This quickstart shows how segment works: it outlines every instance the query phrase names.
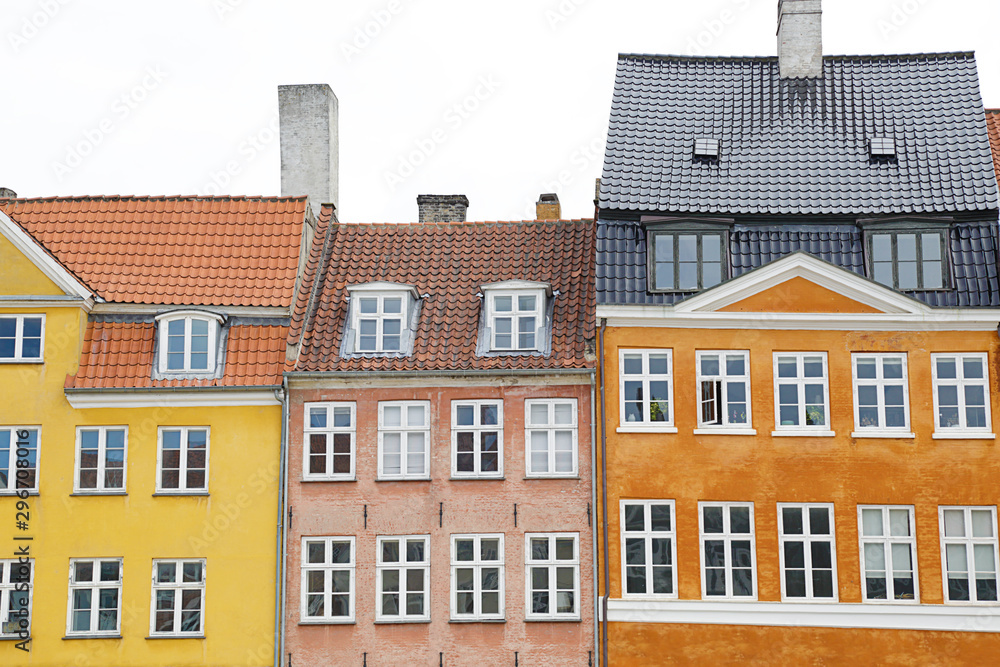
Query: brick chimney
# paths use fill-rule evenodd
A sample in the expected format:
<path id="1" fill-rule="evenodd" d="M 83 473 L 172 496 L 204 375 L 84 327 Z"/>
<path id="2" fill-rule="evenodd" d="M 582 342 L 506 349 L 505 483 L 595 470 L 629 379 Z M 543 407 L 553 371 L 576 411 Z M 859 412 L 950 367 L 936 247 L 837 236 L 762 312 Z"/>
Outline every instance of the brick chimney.
<path id="1" fill-rule="evenodd" d="M 465 195 L 418 195 L 417 200 L 420 223 L 461 222 L 465 222 L 469 200 Z"/>
<path id="2" fill-rule="evenodd" d="M 339 204 L 339 162 L 338 99 L 328 84 L 310 84 L 306 85 L 283 85 L 278 87 L 281 167 L 281 196 L 308 196 L 314 214 L 318 215 L 322 203 Z"/>
<path id="3" fill-rule="evenodd" d="M 780 78 L 817 78 L 823 76 L 822 25 L 821 0 L 778 0 L 778 22 L 777 35 Z"/>
<path id="4" fill-rule="evenodd" d="M 539 199 L 536 203 L 536 219 L 541 220 L 557 220 L 561 219 L 561 206 L 557 194 L 553 193 L 540 194 Z"/>

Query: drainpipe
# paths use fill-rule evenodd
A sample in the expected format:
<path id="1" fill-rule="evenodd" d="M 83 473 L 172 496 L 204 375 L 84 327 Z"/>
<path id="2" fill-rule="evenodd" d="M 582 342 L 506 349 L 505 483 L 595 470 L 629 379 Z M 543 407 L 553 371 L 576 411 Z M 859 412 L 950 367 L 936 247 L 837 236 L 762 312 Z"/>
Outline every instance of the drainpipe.
<path id="1" fill-rule="evenodd" d="M 273 663 L 274 667 L 281 667 L 284 654 L 285 636 L 285 576 L 286 572 L 285 525 L 285 518 L 287 510 L 287 457 L 289 429 L 289 393 L 287 376 L 282 381 L 282 410 L 279 479 L 279 495 L 276 543 L 276 584 L 275 615 L 275 659 Z"/>
<path id="2" fill-rule="evenodd" d="M 593 514 L 592 525 L 592 547 L 594 551 L 593 572 L 594 600 L 593 604 L 594 620 L 594 656 L 600 656 L 599 607 L 599 598 L 598 594 L 600 581 L 599 574 L 600 551 L 598 537 L 597 504 L 597 469 L 595 464 L 597 459 L 596 416 L 596 391 L 594 378 L 592 375 L 591 390 L 591 465 L 592 481 L 591 504 Z"/>
<path id="3" fill-rule="evenodd" d="M 604 343 L 606 320 L 602 318 L 599 333 L 598 367 L 600 375 L 600 395 L 601 417 L 600 421 L 601 435 L 601 473 L 602 477 L 601 490 L 602 514 L 602 530 L 603 552 L 605 556 L 602 562 L 603 569 L 604 591 L 601 602 L 602 606 L 601 624 L 602 666 L 608 667 L 608 633 L 607 620 L 610 579 L 608 563 L 608 520 L 607 497 L 607 464 L 606 460 L 607 452 L 606 424 L 605 379 L 604 365 L 605 361 Z"/>

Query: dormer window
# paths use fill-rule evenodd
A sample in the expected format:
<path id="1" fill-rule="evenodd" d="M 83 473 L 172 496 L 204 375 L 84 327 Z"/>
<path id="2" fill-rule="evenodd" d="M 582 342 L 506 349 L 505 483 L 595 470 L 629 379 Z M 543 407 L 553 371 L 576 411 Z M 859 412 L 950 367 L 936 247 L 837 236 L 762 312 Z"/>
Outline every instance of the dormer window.
<path id="1" fill-rule="evenodd" d="M 418 301 L 416 290 L 411 286 L 388 283 L 372 283 L 348 288 L 350 293 L 350 306 L 349 331 L 345 339 L 344 354 L 407 355 L 412 347 Z"/>
<path id="2" fill-rule="evenodd" d="M 726 278 L 727 266 L 725 251 L 726 238 L 723 231 L 681 230 L 669 232 L 656 231 L 649 234 L 649 285 L 652 292 L 686 291 L 692 292 L 710 288 L 720 283 Z"/>
<path id="3" fill-rule="evenodd" d="M 163 314 L 157 317 L 158 327 L 159 371 L 163 373 L 214 373 L 216 368 L 219 333 L 220 327 L 224 320 L 220 315 L 198 311 L 183 311 Z"/>
<path id="4" fill-rule="evenodd" d="M 947 287 L 945 253 L 946 230 L 915 230 L 911 229 L 903 231 L 870 232 L 870 252 L 871 278 L 888 287 L 900 290 L 921 290 L 942 289 Z"/>
<path id="5" fill-rule="evenodd" d="M 549 288 L 548 284 L 522 281 L 509 281 L 483 286 L 486 312 L 485 323 L 489 352 L 521 353 L 544 351 L 547 341 L 546 326 Z"/>

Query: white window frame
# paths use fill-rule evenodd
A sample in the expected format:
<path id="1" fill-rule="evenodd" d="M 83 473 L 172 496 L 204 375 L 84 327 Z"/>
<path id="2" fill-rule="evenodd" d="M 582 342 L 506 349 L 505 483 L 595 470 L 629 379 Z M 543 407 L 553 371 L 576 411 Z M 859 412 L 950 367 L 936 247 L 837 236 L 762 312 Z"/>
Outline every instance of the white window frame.
<path id="1" fill-rule="evenodd" d="M 34 582 L 34 558 L 28 558 L 26 563 L 17 558 L 11 559 L 0 559 L 0 640 L 7 639 L 19 639 L 19 632 L 26 631 L 30 633 L 31 626 Z M 27 596 L 27 605 L 23 608 L 27 609 L 27 627 L 20 626 L 20 615 L 16 618 L 11 618 L 12 604 L 12 598 L 23 600 L 23 596 Z M 24 567 L 28 567 L 28 574 L 27 579 L 22 578 L 20 569 Z M 4 628 L 7 623 L 17 624 L 17 628 L 9 631 L 13 628 Z M 18 589 L 23 585 L 27 587 L 23 590 Z"/>
<path id="2" fill-rule="evenodd" d="M 862 438 L 869 437 L 911 438 L 915 436 L 910 430 L 910 411 L 908 357 L 907 353 L 852 353 L 852 382 L 855 428 L 852 437 Z M 885 427 L 885 386 L 902 383 L 903 393 L 905 423 L 903 427 Z M 859 395 L 860 386 L 875 386 L 877 394 L 877 408 L 879 416 L 879 426 L 861 425 Z M 876 379 L 859 379 L 858 374 L 858 361 L 862 358 L 876 358 Z M 884 379 L 884 360 L 896 358 L 902 360 L 902 378 Z"/>
<path id="3" fill-rule="evenodd" d="M 355 402 L 313 402 L 303 404 L 303 481 L 354 481 L 356 477 L 356 449 L 357 415 Z M 336 456 L 343 455 L 334 451 L 334 441 L 337 435 L 345 435 L 349 437 L 350 444 L 349 457 L 349 473 L 334 473 Z M 310 472 L 311 460 L 314 455 L 311 450 L 311 440 L 313 435 L 324 435 L 327 449 L 323 455 L 325 462 L 325 473 Z M 312 409 L 326 409 L 327 427 L 311 427 L 311 413 Z M 349 409 L 350 425 L 345 427 L 334 425 L 334 411 Z"/>
<path id="4" fill-rule="evenodd" d="M 399 354 L 404 352 L 405 342 L 410 315 L 409 310 L 410 294 L 406 291 L 386 291 L 356 290 L 351 292 L 351 298 L 354 302 L 351 309 L 352 315 L 351 326 L 355 334 L 354 347 L 354 354 Z M 374 320 L 376 324 L 375 341 L 375 350 L 361 350 L 361 340 L 362 334 L 360 324 L 362 320 Z M 385 321 L 398 319 L 400 324 L 399 343 L 397 349 L 386 349 L 385 342 Z M 361 303 L 362 299 L 377 299 L 376 313 L 361 313 Z M 400 299 L 400 310 L 398 314 L 385 312 L 385 299 Z"/>
<path id="5" fill-rule="evenodd" d="M 750 363 L 750 350 L 698 350 L 696 354 L 696 365 L 697 381 L 696 390 L 698 427 L 694 434 L 720 434 L 753 435 L 757 433 L 753 427 Z M 729 416 L 729 384 L 740 381 L 744 384 L 746 396 L 746 423 L 731 422 Z M 726 368 L 726 356 L 742 355 L 745 371 L 744 375 L 730 375 Z M 702 375 L 702 359 L 709 356 L 719 356 L 719 373 L 715 375 Z M 710 401 L 715 402 L 716 419 L 711 421 L 705 419 L 705 405 Z M 712 383 L 711 397 L 706 400 L 703 396 L 705 383 Z"/>
<path id="6" fill-rule="evenodd" d="M 217 366 L 217 351 L 220 327 L 224 320 L 223 316 L 201 311 L 174 311 L 155 317 L 158 324 L 158 364 L 160 373 L 172 375 L 179 374 L 214 374 Z M 184 324 L 184 360 L 182 368 L 169 369 L 168 364 L 168 347 L 170 324 L 182 320 Z M 205 367 L 193 367 L 191 362 L 192 348 L 192 323 L 196 320 L 205 322 L 207 326 L 207 363 Z"/>
<path id="7" fill-rule="evenodd" d="M 526 399 L 524 404 L 525 442 L 525 455 L 526 477 L 535 478 L 547 478 L 574 477 L 578 476 L 579 464 L 578 426 L 579 420 L 577 398 L 547 398 L 545 399 Z M 555 435 L 556 431 L 571 431 L 572 445 L 572 471 L 555 471 L 556 454 L 555 445 Z M 532 432 L 547 432 L 547 470 L 541 472 L 533 470 L 532 463 Z M 555 408 L 557 404 L 571 404 L 572 416 L 572 422 L 568 424 L 555 424 Z M 544 424 L 536 424 L 531 421 L 531 408 L 535 405 L 546 405 L 548 412 L 548 422 Z"/>
<path id="8" fill-rule="evenodd" d="M 831 427 L 828 356 L 826 352 L 773 352 L 773 363 L 775 428 L 773 435 L 831 436 L 835 435 Z M 824 423 L 816 425 L 807 424 L 809 415 L 806 404 L 805 386 L 823 384 L 823 411 Z M 798 425 L 787 425 L 782 423 L 781 413 L 780 388 L 783 384 L 796 386 L 797 398 Z M 823 375 L 819 377 L 805 377 L 805 358 L 822 358 Z M 796 378 L 779 377 L 779 360 L 794 359 L 796 364 Z"/>
<path id="9" fill-rule="evenodd" d="M 450 546 L 451 555 L 450 616 L 451 621 L 468 621 L 477 622 L 505 619 L 505 556 L 504 535 L 500 534 L 451 534 Z M 457 602 L 457 573 L 458 569 L 473 569 L 474 594 L 474 614 L 459 614 Z M 498 612 L 494 614 L 482 613 L 482 569 L 498 569 Z M 457 544 L 458 540 L 473 540 L 476 557 L 469 561 L 457 561 Z M 498 540 L 498 559 L 486 561 L 481 558 L 482 553 L 481 546 L 482 540 Z"/>
<path id="10" fill-rule="evenodd" d="M 698 502 L 698 517 L 699 523 L 702 599 L 708 601 L 720 600 L 753 601 L 757 600 L 758 596 L 754 503 L 750 502 Z M 707 565 L 705 553 L 705 541 L 723 541 L 725 560 L 724 569 L 726 594 L 722 596 L 718 595 L 707 595 Z M 750 541 L 752 595 L 735 595 L 733 581 L 732 541 Z M 709 507 L 719 507 L 723 509 L 723 533 L 706 533 L 704 523 L 704 509 Z M 731 512 L 732 508 L 748 508 L 750 533 L 731 533 Z"/>
<path id="11" fill-rule="evenodd" d="M 858 529 L 860 553 L 860 580 L 863 604 L 918 604 L 920 596 L 919 585 L 919 563 L 917 554 L 916 531 L 914 505 L 858 505 Z M 865 558 L 865 544 L 881 544 L 883 548 L 886 586 L 886 599 L 868 598 L 867 585 L 867 566 Z M 914 590 L 913 599 L 895 597 L 894 573 L 898 570 L 894 566 L 891 546 L 907 544 L 910 548 L 911 567 Z M 894 536 L 885 534 L 891 532 L 889 517 L 889 510 L 907 510 L 910 530 L 910 536 Z M 868 536 L 864 535 L 863 510 L 882 510 L 882 536 Z"/>
<path id="12" fill-rule="evenodd" d="M 355 579 L 356 561 L 356 536 L 303 536 L 301 542 L 300 565 L 301 572 L 300 585 L 300 624 L 350 624 L 355 622 L 356 583 Z M 331 599 L 333 594 L 332 587 L 333 572 L 349 572 L 349 583 L 348 600 L 349 614 L 345 616 L 334 616 L 329 613 L 332 609 Z M 326 613 L 321 616 L 308 616 L 308 573 L 315 571 L 324 572 L 324 609 Z M 349 555 L 350 559 L 348 563 L 330 563 L 331 543 L 349 543 Z M 324 544 L 324 563 L 308 563 L 308 544 L 321 542 Z"/>
<path id="13" fill-rule="evenodd" d="M 66 632 L 66 636 L 100 636 L 115 637 L 121 635 L 122 598 L 123 578 L 123 558 L 74 558 L 70 559 L 69 586 Z M 99 630 L 100 606 L 100 589 L 113 589 L 117 592 L 116 627 L 112 630 Z M 75 591 L 86 590 L 91 590 L 90 621 L 90 626 L 88 630 L 73 630 L 74 597 Z M 76 565 L 85 563 L 92 563 L 93 578 L 91 581 L 81 582 L 76 581 Z M 101 567 L 102 563 L 116 563 L 118 567 L 118 578 L 114 581 L 101 581 Z"/>
<path id="14" fill-rule="evenodd" d="M 672 348 L 654 349 L 619 349 L 619 432 L 638 431 L 651 431 L 669 433 L 676 433 L 674 391 Z M 667 382 L 667 419 L 663 421 L 655 421 L 651 420 L 653 403 L 650 398 L 650 382 Z M 626 411 L 626 403 L 635 403 L 634 399 L 626 401 L 626 382 L 641 382 L 642 396 L 640 406 L 641 421 L 628 421 Z M 639 374 L 625 374 L 625 356 L 640 356 L 643 371 Z M 663 374 L 655 374 L 650 371 L 650 356 L 666 356 L 667 372 Z M 661 401 L 655 401 L 657 408 L 662 414 Z"/>
<path id="15" fill-rule="evenodd" d="M 377 537 L 376 546 L 376 583 L 375 616 L 376 622 L 395 623 L 425 622 L 430 620 L 430 535 L 387 535 Z M 407 602 L 404 598 L 409 594 L 407 588 L 410 572 L 419 572 L 422 576 L 423 614 L 407 614 Z M 399 596 L 399 614 L 385 614 L 383 604 L 383 595 L 395 593 Z M 407 561 L 407 543 L 416 541 L 423 542 L 423 559 L 419 561 Z M 399 587 L 397 591 L 385 591 L 383 574 L 391 570 L 399 571 L 398 583 Z M 388 542 L 397 542 L 400 561 L 385 562 L 383 545 Z"/>
<path id="16" fill-rule="evenodd" d="M 932 437 L 936 439 L 959 438 L 995 438 L 992 427 L 989 362 L 987 353 L 936 353 L 931 355 L 934 413 L 934 433 Z M 985 405 L 985 427 L 968 427 L 967 422 L 967 415 L 964 389 L 969 386 L 983 386 Z M 940 421 L 940 413 L 939 390 L 941 386 L 957 386 L 958 400 L 959 422 L 956 426 L 941 426 Z M 972 358 L 980 360 L 983 368 L 983 378 L 965 379 L 963 360 Z M 955 359 L 957 378 L 943 379 L 938 377 L 938 360 Z"/>
<path id="17" fill-rule="evenodd" d="M 836 534 L 834 504 L 830 503 L 777 503 L 777 510 L 779 541 L 780 581 L 782 602 L 837 602 L 839 597 L 837 566 Z M 806 596 L 790 596 L 786 589 L 785 543 L 799 542 L 803 544 L 805 586 Z M 814 588 L 812 543 L 826 543 L 830 544 L 832 589 L 832 596 L 816 596 Z M 786 534 L 783 518 L 784 509 L 801 509 L 803 522 L 803 534 Z M 822 509 L 827 512 L 830 534 L 816 534 L 812 533 L 810 510 Z"/>
<path id="18" fill-rule="evenodd" d="M 504 445 L 503 440 L 504 420 L 502 399 L 486 399 L 482 400 L 451 400 L 451 453 L 452 477 L 466 479 L 499 479 L 504 477 Z M 482 433 L 497 432 L 497 471 L 482 472 Z M 474 470 L 471 472 L 458 470 L 458 435 L 470 431 L 473 435 L 473 448 Z M 485 406 L 494 406 L 497 410 L 497 425 L 481 425 L 482 417 L 481 409 Z M 472 407 L 474 411 L 474 425 L 458 425 L 458 411 L 459 407 Z"/>
<path id="19" fill-rule="evenodd" d="M 491 332 L 490 343 L 490 352 L 528 352 L 540 350 L 545 322 L 546 305 L 544 288 L 525 288 L 521 289 L 486 289 L 487 313 L 487 323 Z M 497 343 L 497 319 L 511 319 L 511 346 L 502 346 Z M 520 326 L 521 320 L 529 317 L 534 318 L 535 326 L 531 331 L 533 345 L 522 345 L 520 339 L 521 333 Z M 495 302 L 498 297 L 510 297 L 512 301 L 512 311 L 498 311 Z M 521 310 L 519 301 L 520 296 L 535 296 L 535 309 Z"/>
<path id="20" fill-rule="evenodd" d="M 41 440 L 41 428 L 37 426 L 0 426 L 0 432 L 8 432 L 9 441 L 8 464 L 6 469 L 0 469 L 0 473 L 7 475 L 6 486 L 0 486 L 0 496 L 15 495 L 20 491 L 26 491 L 31 494 L 37 494 L 39 489 L 40 458 Z M 18 443 L 20 442 L 19 433 L 25 431 L 35 432 L 35 442 L 34 484 L 30 486 L 18 486 L 18 471 L 31 469 L 29 468 L 18 468 L 17 463 L 20 457 L 16 456 L 21 448 Z"/>
<path id="21" fill-rule="evenodd" d="M 211 448 L 211 438 L 210 427 L 206 426 L 158 426 L 157 443 L 156 485 L 156 494 L 174 495 L 199 494 L 208 493 L 209 485 L 209 459 Z M 163 434 L 168 431 L 176 431 L 181 434 L 180 449 L 180 459 L 178 471 L 178 488 L 168 488 L 163 485 Z M 205 446 L 204 485 L 200 487 L 187 486 L 187 477 L 188 467 L 187 456 L 189 452 L 189 433 L 202 430 L 205 434 Z"/>
<path id="22" fill-rule="evenodd" d="M 74 471 L 74 493 L 85 494 L 125 494 L 127 487 L 128 453 L 128 426 L 112 426 L 78 426 L 76 430 L 75 464 Z M 84 488 L 80 485 L 82 448 L 82 435 L 83 431 L 98 431 L 99 435 L 98 451 L 97 486 Z M 107 470 L 107 432 L 120 430 L 124 433 L 123 444 L 122 485 L 118 487 L 109 487 L 105 485 L 105 474 Z"/>
<path id="23" fill-rule="evenodd" d="M 939 523 L 941 546 L 943 597 L 945 604 L 964 606 L 998 606 L 998 600 L 977 600 L 978 594 L 975 586 L 969 586 L 969 600 L 950 600 L 947 554 L 947 546 L 964 546 L 968 572 L 967 575 L 974 580 L 979 573 L 975 568 L 974 549 L 978 546 L 992 546 L 993 562 L 993 576 L 995 588 L 1000 589 L 1000 553 L 998 549 L 997 510 L 996 506 L 939 506 Z M 982 537 L 969 535 L 972 526 L 971 517 L 972 511 L 988 511 L 991 516 L 991 526 L 992 536 Z M 965 536 L 946 536 L 945 511 L 962 511 Z M 1000 598 L 1000 590 L 998 590 L 998 598 Z"/>
<path id="24" fill-rule="evenodd" d="M 429 401 L 380 401 L 378 407 L 378 480 L 393 481 L 420 480 L 428 480 L 430 476 L 430 436 L 431 410 Z M 400 474 L 387 474 L 384 469 L 384 436 L 390 433 L 400 433 Z M 423 433 L 423 454 L 424 466 L 422 471 L 418 473 L 407 473 L 408 468 L 409 444 L 409 434 Z M 403 425 L 387 427 L 384 422 L 384 411 L 386 407 L 400 407 Z M 420 426 L 408 426 L 408 407 L 419 406 L 424 407 L 425 423 Z"/>
<path id="25" fill-rule="evenodd" d="M 15 334 L 14 338 L 15 346 L 13 357 L 4 357 L 0 358 L 0 364 L 5 363 L 43 363 L 45 350 L 45 335 L 46 315 L 41 313 L 27 313 L 23 314 L 0 315 L 0 320 L 15 320 Z M 24 319 L 40 319 L 40 340 L 39 355 L 36 357 L 27 357 L 23 355 L 24 332 Z"/>
<path id="26" fill-rule="evenodd" d="M 533 620 L 580 620 L 581 607 L 580 590 L 580 544 L 579 533 L 525 533 L 525 618 Z M 558 612 L 558 593 L 564 589 L 559 589 L 557 583 L 557 569 L 572 568 L 574 584 L 571 592 L 573 596 L 573 612 Z M 534 591 L 533 572 L 537 569 L 546 569 L 548 583 L 546 590 L 549 600 L 549 613 L 537 613 L 533 611 L 533 595 Z M 573 556 L 570 560 L 556 558 L 556 541 L 567 539 L 573 540 Z M 533 559 L 532 540 L 547 540 L 548 559 Z"/>
<path id="27" fill-rule="evenodd" d="M 150 616 L 150 636 L 161 637 L 204 637 L 206 578 L 206 559 L 153 559 L 152 566 Z M 170 631 L 158 631 L 156 621 L 158 610 L 157 593 L 161 591 L 174 591 L 173 623 L 175 628 L 181 628 L 182 612 L 187 612 L 192 610 L 183 606 L 183 591 L 199 591 L 199 621 L 197 630 L 184 631 L 177 629 Z M 180 581 L 170 582 L 159 582 L 158 577 L 158 565 L 171 565 L 175 566 L 175 577 Z M 184 565 L 195 564 L 200 565 L 200 581 L 192 582 L 183 581 L 184 575 Z"/>
<path id="28" fill-rule="evenodd" d="M 628 599 L 678 599 L 678 582 L 676 550 L 676 521 L 674 500 L 634 500 L 620 499 L 621 577 L 622 597 Z M 670 541 L 670 562 L 669 566 L 656 563 L 655 567 L 669 567 L 671 571 L 671 593 L 663 593 L 649 592 L 650 584 L 653 580 L 653 539 L 666 539 Z M 642 539 L 644 549 L 644 563 L 640 566 L 643 567 L 647 593 L 633 593 L 628 591 L 628 569 L 641 567 L 637 564 L 631 565 L 627 562 L 627 543 L 628 539 Z M 626 530 L 626 506 L 643 506 L 644 529 L 640 531 Z M 668 507 L 670 518 L 670 530 L 653 530 L 651 509 L 653 505 Z"/>

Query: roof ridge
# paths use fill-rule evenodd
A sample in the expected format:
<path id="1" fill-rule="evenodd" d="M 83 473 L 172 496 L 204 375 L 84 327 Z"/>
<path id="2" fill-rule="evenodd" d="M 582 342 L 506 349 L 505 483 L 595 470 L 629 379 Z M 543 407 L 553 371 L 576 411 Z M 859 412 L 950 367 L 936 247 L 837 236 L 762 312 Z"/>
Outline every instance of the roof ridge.
<path id="1" fill-rule="evenodd" d="M 215 200 L 246 201 L 256 200 L 269 201 L 300 201 L 308 199 L 306 195 L 296 196 L 250 195 L 186 195 L 177 194 L 173 195 L 77 195 L 38 197 L 12 197 L 0 198 L 0 201 L 21 201 L 25 202 L 32 201 L 44 202 L 65 201 L 140 201 L 200 200 L 211 201 Z"/>
<path id="2" fill-rule="evenodd" d="M 778 62 L 778 56 L 706 56 L 671 54 L 628 53 L 618 53 L 618 60 L 629 58 L 638 59 L 650 59 L 688 61 L 753 61 L 758 62 L 765 61 Z M 968 57 L 974 57 L 976 51 L 931 52 L 899 54 L 832 54 L 823 56 L 824 60 L 905 59 L 933 59 L 959 56 Z"/>
<path id="3" fill-rule="evenodd" d="M 401 223 L 381 222 L 335 222 L 330 224 L 345 227 L 357 227 L 364 226 L 414 228 L 437 227 L 450 227 L 494 225 L 555 224 L 575 224 L 583 222 L 594 222 L 594 218 L 564 219 L 514 220 L 477 221 L 429 222 L 405 222 Z"/>

